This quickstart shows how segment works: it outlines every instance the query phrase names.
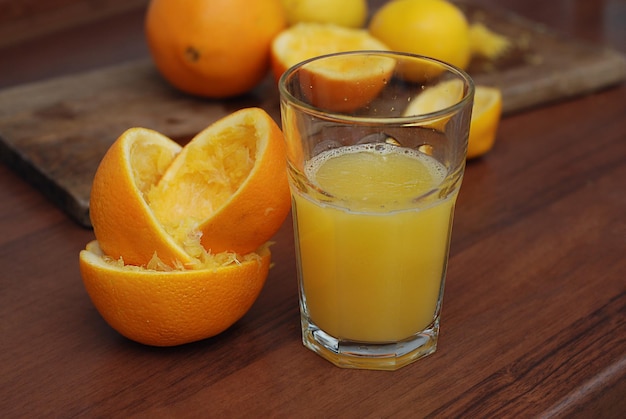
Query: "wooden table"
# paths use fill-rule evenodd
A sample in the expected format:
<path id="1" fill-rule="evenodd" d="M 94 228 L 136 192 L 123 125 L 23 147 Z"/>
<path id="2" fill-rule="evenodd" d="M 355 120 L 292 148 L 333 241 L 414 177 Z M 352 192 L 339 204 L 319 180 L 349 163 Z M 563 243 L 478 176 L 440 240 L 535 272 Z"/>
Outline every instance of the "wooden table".
<path id="1" fill-rule="evenodd" d="M 502 121 L 496 148 L 483 159 L 469 163 L 457 207 L 438 352 L 396 372 L 339 370 L 301 345 L 291 220 L 287 220 L 275 238 L 275 266 L 258 301 L 240 322 L 216 338 L 174 348 L 150 348 L 124 339 L 106 325 L 92 305 L 82 285 L 78 269 L 78 253 L 93 236 L 93 231 L 78 226 L 27 182 L 4 165 L 0 165 L 0 407 L 2 417 L 244 416 L 249 417 L 625 417 L 626 401 L 626 84 L 586 96 L 512 115 Z M 147 56 L 141 28 L 143 9 L 138 9 L 0 48 L 0 88 Z M 625 1 L 482 0 L 483 4 L 498 4 L 568 35 L 626 50 Z"/>

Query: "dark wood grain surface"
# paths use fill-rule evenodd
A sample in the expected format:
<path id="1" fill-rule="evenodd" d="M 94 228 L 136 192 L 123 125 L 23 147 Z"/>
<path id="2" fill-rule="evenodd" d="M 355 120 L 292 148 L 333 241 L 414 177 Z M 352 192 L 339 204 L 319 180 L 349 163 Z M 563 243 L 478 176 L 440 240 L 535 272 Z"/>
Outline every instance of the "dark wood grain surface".
<path id="1" fill-rule="evenodd" d="M 0 411 L 3 417 L 350 417 L 568 417 L 621 418 L 626 408 L 626 88 L 624 84 L 595 93 L 510 115 L 502 121 L 495 149 L 482 159 L 469 163 L 457 207 L 443 311 L 440 347 L 434 355 L 395 372 L 339 370 L 301 346 L 292 229 L 289 219 L 275 237 L 274 266 L 258 301 L 239 323 L 215 338 L 175 348 L 151 348 L 128 341 L 109 328 L 94 309 L 82 285 L 78 269 L 78 253 L 93 236 L 93 232 L 79 226 L 15 172 L 0 164 Z M 8 87 L 147 57 L 141 26 L 143 11 L 139 9 L 0 48 L 0 87 Z M 626 3 L 622 0 L 602 1 L 480 0 L 481 5 L 497 4 L 564 34 L 626 52 Z"/>

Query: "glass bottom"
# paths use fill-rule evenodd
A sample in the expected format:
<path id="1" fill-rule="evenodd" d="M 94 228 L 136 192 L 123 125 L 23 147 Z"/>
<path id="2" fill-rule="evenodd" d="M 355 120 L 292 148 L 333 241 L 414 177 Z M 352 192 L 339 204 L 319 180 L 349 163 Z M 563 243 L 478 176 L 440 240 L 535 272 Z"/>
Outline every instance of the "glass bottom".
<path id="1" fill-rule="evenodd" d="M 356 342 L 337 339 L 327 334 L 304 316 L 301 319 L 303 345 L 338 367 L 345 368 L 380 370 L 386 370 L 393 371 L 434 353 L 436 349 L 439 332 L 439 320 L 438 316 L 431 325 L 421 332 L 407 339 L 398 342 L 377 344 L 371 343 Z"/>

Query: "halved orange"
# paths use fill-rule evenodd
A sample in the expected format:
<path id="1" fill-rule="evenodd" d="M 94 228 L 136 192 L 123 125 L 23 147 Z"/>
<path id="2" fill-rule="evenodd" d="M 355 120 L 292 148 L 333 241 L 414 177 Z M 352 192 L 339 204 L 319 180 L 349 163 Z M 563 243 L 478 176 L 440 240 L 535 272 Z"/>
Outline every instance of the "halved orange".
<path id="1" fill-rule="evenodd" d="M 494 87 L 482 86 L 475 86 L 475 92 L 469 133 L 467 158 L 471 159 L 483 155 L 493 147 L 502 111 L 502 99 L 500 90 Z M 413 99 L 402 114 L 406 116 L 432 113 L 444 109 L 456 103 L 462 98 L 463 92 L 462 82 L 457 79 L 441 82 L 431 87 L 427 88 Z M 442 131 L 449 117 L 444 117 L 433 122 L 429 126 Z"/>
<path id="2" fill-rule="evenodd" d="M 80 252 L 79 263 L 84 285 L 94 305 L 108 324 L 124 336 L 141 343 L 159 346 L 172 346 L 207 338 L 222 332 L 243 316 L 255 301 L 268 275 L 271 259 L 268 240 L 279 228 L 289 212 L 291 200 L 287 180 L 285 147 L 282 133 L 271 117 L 262 109 L 250 108 L 235 112 L 216 122 L 200 133 L 184 148 L 156 131 L 134 127 L 120 136 L 107 152 L 97 170 L 91 193 L 91 216 L 96 238 Z"/>
<path id="3" fill-rule="evenodd" d="M 90 216 L 94 231 L 102 249 L 107 255 L 115 259 L 123 258 L 125 264 L 146 265 L 156 253 L 163 263 L 173 267 L 178 264 L 189 265 L 193 259 L 162 227 L 145 200 L 145 194 L 159 180 L 181 149 L 180 145 L 155 131 L 143 128 L 131 128 L 123 133 L 112 145 L 103 157 L 93 179 L 90 197 Z"/>
<path id="4" fill-rule="evenodd" d="M 334 112 L 350 112 L 366 105 L 377 96 L 392 75 L 395 64 L 395 59 L 374 54 L 368 55 L 341 55 L 321 61 L 309 63 L 302 67 L 299 78 L 300 87 L 310 103 L 322 109 Z M 299 23 L 281 32 L 273 41 L 271 51 L 273 72 L 277 80 L 289 68 L 308 59 L 324 55 L 344 52 L 370 50 L 383 51 L 388 50 L 387 46 L 364 29 L 347 28 L 331 24 L 311 23 Z"/>
<path id="5" fill-rule="evenodd" d="M 262 246 L 257 252 L 240 257 L 233 254 L 216 255 L 199 270 L 184 270 L 161 271 L 126 265 L 105 255 L 96 241 L 92 241 L 80 252 L 79 263 L 84 285 L 95 307 L 107 323 L 115 330 L 126 337 L 140 343 L 157 346 L 173 346 L 200 340 L 217 335 L 239 320 L 250 308 L 260 293 L 269 271 L 271 255 L 267 246 Z"/>
<path id="6" fill-rule="evenodd" d="M 248 108 L 233 113 L 216 122 L 200 133 L 184 148 L 157 132 L 141 128 L 133 128 L 123 133 L 107 152 L 97 170 L 91 191 L 90 212 L 95 235 L 106 255 L 116 259 L 122 258 L 126 264 L 145 266 L 156 258 L 167 266 L 192 269 L 202 263 L 205 253 L 234 252 L 242 254 L 255 251 L 280 228 L 290 209 L 290 196 L 286 172 L 286 155 L 282 132 L 270 116 L 260 108 Z"/>
<path id="7" fill-rule="evenodd" d="M 202 249 L 193 250 L 193 246 L 185 246 L 185 242 L 196 233 L 199 237 L 203 248 L 213 253 L 227 251 L 243 254 L 254 251 L 265 242 L 279 229 L 289 212 L 291 201 L 287 178 L 285 144 L 281 130 L 270 116 L 261 108 L 247 108 L 233 113 L 216 122 L 195 136 L 176 157 L 158 182 L 146 195 L 150 208 L 168 233 L 195 257 Z"/>
<path id="8" fill-rule="evenodd" d="M 359 54 L 357 55 L 340 55 L 332 56 L 320 61 L 310 62 L 301 67 L 299 79 L 300 88 L 304 95 L 311 104 L 323 110 L 335 112 L 351 112 L 365 106 L 375 99 L 391 78 L 396 62 L 392 57 L 375 54 Z"/>
<path id="9" fill-rule="evenodd" d="M 289 67 L 311 58 L 328 54 L 358 50 L 389 50 L 387 46 L 364 29 L 348 28 L 332 24 L 307 22 L 294 25 L 280 32 L 274 39 L 271 46 L 271 59 L 272 71 L 277 81 Z"/>

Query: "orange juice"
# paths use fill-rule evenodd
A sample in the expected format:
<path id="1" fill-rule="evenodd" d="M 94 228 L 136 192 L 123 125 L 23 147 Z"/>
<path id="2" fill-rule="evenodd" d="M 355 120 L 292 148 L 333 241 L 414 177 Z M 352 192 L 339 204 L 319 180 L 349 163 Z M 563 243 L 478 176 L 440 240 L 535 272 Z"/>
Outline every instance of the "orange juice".
<path id="1" fill-rule="evenodd" d="M 411 337 L 429 326 L 435 320 L 442 291 L 448 252 L 453 211 L 457 193 L 455 188 L 441 197 L 447 172 L 441 163 L 426 154 L 388 144 L 348 146 L 325 152 L 313 158 L 305 168 L 306 181 L 294 181 L 292 172 L 292 188 L 294 200 L 294 214 L 305 315 L 319 328 L 337 339 L 373 343 L 395 342 Z"/>

